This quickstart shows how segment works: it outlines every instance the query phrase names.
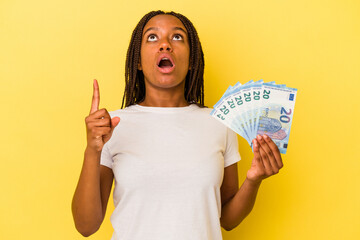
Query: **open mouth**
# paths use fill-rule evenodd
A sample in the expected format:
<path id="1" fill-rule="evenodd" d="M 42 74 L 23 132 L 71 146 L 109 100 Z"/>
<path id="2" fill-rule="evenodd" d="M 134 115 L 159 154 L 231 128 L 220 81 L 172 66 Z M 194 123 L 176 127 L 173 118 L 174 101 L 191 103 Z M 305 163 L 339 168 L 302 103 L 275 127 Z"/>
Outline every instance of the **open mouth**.
<path id="1" fill-rule="evenodd" d="M 159 63 L 158 66 L 158 67 L 163 68 L 169 68 L 173 67 L 173 63 L 169 60 L 171 59 L 166 58 L 162 58 Z"/>
<path id="2" fill-rule="evenodd" d="M 173 61 L 170 57 L 164 56 L 162 56 L 157 65 L 158 67 L 158 69 L 161 73 L 168 74 L 174 71 L 175 65 Z"/>

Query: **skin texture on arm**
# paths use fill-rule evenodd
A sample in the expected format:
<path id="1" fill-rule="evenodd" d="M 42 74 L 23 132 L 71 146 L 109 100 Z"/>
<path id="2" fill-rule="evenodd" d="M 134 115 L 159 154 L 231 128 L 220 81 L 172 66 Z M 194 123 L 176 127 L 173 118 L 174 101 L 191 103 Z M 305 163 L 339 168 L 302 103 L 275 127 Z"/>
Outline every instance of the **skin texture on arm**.
<path id="1" fill-rule="evenodd" d="M 110 168 L 100 165 L 98 159 L 93 159 L 96 154 L 92 154 L 86 150 L 83 166 L 77 187 L 73 198 L 72 207 L 72 211 L 76 229 L 84 236 L 90 236 L 98 230 L 105 216 L 107 205 L 113 182 L 113 174 Z"/>
<path id="2" fill-rule="evenodd" d="M 222 204 L 222 208 L 220 221 L 221 225 L 225 230 L 229 231 L 241 223 L 244 218 L 250 213 L 253 208 L 260 183 L 254 185 L 246 179 L 239 190 L 238 185 L 237 164 L 234 164 L 225 168 L 224 179 L 223 185 L 221 186 Z M 226 182 L 225 179 L 229 179 Z"/>
<path id="3" fill-rule="evenodd" d="M 234 163 L 224 169 L 224 176 L 222 184 L 220 189 L 221 193 L 221 203 L 223 207 L 229 200 L 230 200 L 234 197 L 238 190 L 239 189 L 238 184 L 238 170 L 237 163 Z"/>
<path id="4" fill-rule="evenodd" d="M 249 213 L 250 213 L 254 206 L 258 190 L 263 179 L 278 173 L 283 166 L 282 159 L 278 148 L 268 135 L 259 136 L 253 140 L 254 148 L 254 156 L 251 167 L 248 171 L 246 179 L 239 190 L 237 190 L 237 186 L 238 176 L 236 163 L 224 169 L 224 180 L 221 189 L 222 203 L 222 208 L 220 221 L 221 225 L 225 230 L 230 231 L 242 222 Z"/>
<path id="5" fill-rule="evenodd" d="M 100 189 L 101 193 L 102 211 L 102 222 L 105 216 L 108 202 L 112 187 L 114 177 L 112 169 L 109 168 L 105 166 L 101 166 L 100 169 Z"/>

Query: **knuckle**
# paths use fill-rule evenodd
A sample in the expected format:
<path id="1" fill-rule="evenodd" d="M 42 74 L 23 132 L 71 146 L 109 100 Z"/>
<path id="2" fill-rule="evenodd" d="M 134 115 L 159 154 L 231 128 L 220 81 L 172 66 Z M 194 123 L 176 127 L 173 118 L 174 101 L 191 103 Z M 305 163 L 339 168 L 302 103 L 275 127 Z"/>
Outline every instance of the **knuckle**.
<path id="1" fill-rule="evenodd" d="M 109 120 L 111 119 L 105 118 L 101 120 L 102 124 L 105 126 L 110 126 L 111 121 Z"/>

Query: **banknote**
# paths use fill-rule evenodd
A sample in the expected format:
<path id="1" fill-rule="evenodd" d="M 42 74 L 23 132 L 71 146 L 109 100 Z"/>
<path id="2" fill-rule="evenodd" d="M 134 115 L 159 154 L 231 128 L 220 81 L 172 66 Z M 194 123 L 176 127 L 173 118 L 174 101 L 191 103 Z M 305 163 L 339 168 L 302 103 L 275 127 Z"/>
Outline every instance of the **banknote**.
<path id="1" fill-rule="evenodd" d="M 260 135 L 267 134 L 273 140 L 278 147 L 281 153 L 286 153 L 288 146 L 289 139 L 295 104 L 297 89 L 287 87 L 283 84 L 276 84 L 275 81 L 266 83 L 262 80 L 256 81 L 252 80 L 244 84 L 238 82 L 233 86 L 229 86 L 219 101 L 215 104 L 210 114 L 216 119 L 233 130 L 245 139 L 252 148 L 252 141 L 259 133 Z"/>

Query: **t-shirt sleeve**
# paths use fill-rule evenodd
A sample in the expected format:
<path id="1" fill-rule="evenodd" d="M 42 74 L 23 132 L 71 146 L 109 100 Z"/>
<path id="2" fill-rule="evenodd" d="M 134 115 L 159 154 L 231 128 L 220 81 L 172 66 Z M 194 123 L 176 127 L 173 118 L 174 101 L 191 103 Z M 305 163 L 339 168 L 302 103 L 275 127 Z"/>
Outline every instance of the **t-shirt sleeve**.
<path id="1" fill-rule="evenodd" d="M 227 129 L 227 134 L 226 147 L 224 155 L 224 167 L 230 166 L 231 165 L 237 162 L 241 159 L 238 148 L 238 143 L 237 134 L 232 130 L 228 128 Z"/>
<path id="2" fill-rule="evenodd" d="M 100 164 L 108 167 L 112 169 L 113 162 L 110 152 L 108 148 L 108 144 L 105 143 L 104 145 L 101 153 Z"/>

